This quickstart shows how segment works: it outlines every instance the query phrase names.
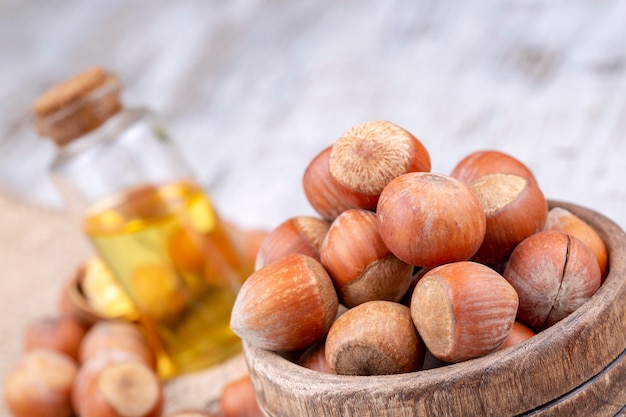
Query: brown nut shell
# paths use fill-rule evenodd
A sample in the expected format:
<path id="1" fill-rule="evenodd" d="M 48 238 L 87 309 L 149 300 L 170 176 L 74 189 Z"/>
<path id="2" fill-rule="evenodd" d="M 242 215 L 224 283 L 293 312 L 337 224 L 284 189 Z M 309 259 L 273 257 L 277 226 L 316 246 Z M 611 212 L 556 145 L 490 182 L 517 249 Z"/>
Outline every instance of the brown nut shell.
<path id="1" fill-rule="evenodd" d="M 330 373 L 334 373 L 326 358 L 325 350 L 326 340 L 324 339 L 315 343 L 305 350 L 298 359 L 297 363 L 303 367 L 321 372 Z"/>
<path id="2" fill-rule="evenodd" d="M 590 247 L 597 259 L 601 272 L 602 280 L 605 279 L 608 273 L 608 252 L 604 243 L 598 234 L 593 228 L 580 218 L 564 208 L 558 207 L 553 207 L 548 213 L 547 219 L 544 230 L 555 230 L 575 236 Z"/>
<path id="3" fill-rule="evenodd" d="M 535 182 L 518 175 L 497 173 L 483 176 L 469 185 L 471 189 L 480 201 L 485 213 L 486 221 L 486 232 L 482 244 L 472 258 L 482 263 L 497 264 L 506 261 L 517 244 L 527 237 L 542 230 L 546 222 L 548 210 L 547 202 L 541 190 Z"/>
<path id="4" fill-rule="evenodd" d="M 291 254 L 268 264 L 254 273 L 246 280 L 238 294 L 232 310 L 230 326 L 236 335 L 254 345 L 268 350 L 289 351 L 306 347 L 325 336 L 335 318 L 338 308 L 338 298 L 330 277 L 321 264 L 311 257 L 300 254 Z"/>
<path id="5" fill-rule="evenodd" d="M 502 350 L 514 346 L 523 342 L 527 340 L 536 335 L 536 333 L 530 328 L 519 321 L 515 321 L 507 338 L 504 343 L 499 349 Z"/>
<path id="6" fill-rule="evenodd" d="M 487 266 L 474 262 L 464 261 L 442 265 L 427 272 L 419 281 L 414 289 L 411 305 L 411 314 L 417 330 L 431 353 L 437 358 L 446 362 L 460 362 L 485 355 L 496 350 L 504 343 L 514 323 L 518 304 L 518 297 L 513 287 L 499 274 Z"/>
<path id="7" fill-rule="evenodd" d="M 345 211 L 334 220 L 321 246 L 320 252 L 321 262 L 330 275 L 344 305 L 348 307 L 353 307 L 364 302 L 376 300 L 399 301 L 410 285 L 413 267 L 394 256 L 382 239 L 379 232 L 375 213 L 361 209 L 351 209 Z"/>
<path id="8" fill-rule="evenodd" d="M 358 204 L 351 201 L 358 200 L 356 196 L 340 184 L 331 176 L 329 168 L 329 159 L 332 146 L 326 148 L 322 151 L 310 162 L 305 171 L 303 177 L 302 184 L 305 195 L 310 204 L 316 212 L 325 219 L 332 220 L 344 211 L 351 208 L 359 208 Z"/>
<path id="9" fill-rule="evenodd" d="M 470 259 L 477 251 L 483 240 L 486 228 L 486 219 L 480 202 L 467 186 L 454 178 L 440 174 L 416 172 L 402 175 L 392 180 L 381 194 L 377 210 L 377 217 L 380 234 L 388 248 L 399 258 L 405 262 L 416 266 L 433 267 L 446 263 Z"/>
<path id="10" fill-rule="evenodd" d="M 326 342 L 326 358 L 332 370 L 336 373 L 342 375 L 378 375 L 403 373 L 416 371 L 422 367 L 426 350 L 412 322 L 409 308 L 401 304 L 387 301 L 371 301 L 359 305 L 349 310 L 339 317 L 330 329 Z"/>
<path id="11" fill-rule="evenodd" d="M 326 220 L 309 216 L 298 216 L 288 219 L 269 232 L 261 244 L 255 262 L 255 270 L 259 269 L 267 264 L 287 255 L 294 253 L 300 253 L 311 257 L 319 261 L 320 259 L 320 247 L 331 224 Z"/>
<path id="12" fill-rule="evenodd" d="M 82 417 L 156 417 L 161 415 L 164 403 L 163 386 L 156 373 L 151 369 L 131 355 L 125 352 L 119 352 L 115 354 L 93 358 L 82 365 L 75 379 L 72 392 L 72 401 L 76 413 Z"/>
<path id="13" fill-rule="evenodd" d="M 371 210 L 376 209 L 379 195 L 388 183 L 393 179 L 408 172 L 428 172 L 431 168 L 430 157 L 424 145 L 407 130 L 390 122 L 378 120 L 361 123 L 350 128 L 336 141 L 332 147 L 329 158 L 329 168 L 331 176 L 344 188 L 350 192 L 343 196 L 358 207 Z"/>
<path id="14" fill-rule="evenodd" d="M 44 317 L 35 320 L 29 323 L 25 331 L 24 342 L 24 350 L 27 351 L 37 348 L 46 348 L 58 351 L 67 355 L 77 361 L 81 343 L 89 327 L 82 321 L 71 315 L 58 316 Z"/>
<path id="15" fill-rule="evenodd" d="M 573 312 L 593 295 L 601 284 L 600 270 L 596 259 L 590 248 L 577 238 L 557 231 L 542 231 L 527 238 L 515 248 L 504 271 L 504 276 L 519 294 L 520 303 L 517 318 L 535 330 L 539 331 L 551 326 Z"/>
<path id="16" fill-rule="evenodd" d="M 55 350 L 39 348 L 28 351 L 18 361 L 9 372 L 4 382 L 4 397 L 6 406 L 14 417 L 68 417 L 72 416 L 71 394 L 72 386 L 78 370 L 76 362 L 68 356 Z"/>
<path id="17" fill-rule="evenodd" d="M 450 175 L 467 184 L 471 183 L 486 175 L 499 173 L 500 174 L 512 174 L 524 177 L 536 183 L 536 179 L 531 171 L 525 164 L 509 154 L 500 151 L 492 150 L 481 150 L 470 154 L 457 163 Z"/>
<path id="18" fill-rule="evenodd" d="M 125 352 L 133 356 L 152 369 L 156 369 L 156 356 L 141 328 L 136 324 L 123 321 L 104 320 L 96 323 L 86 334 L 80 347 L 79 354 L 79 362 L 83 363 L 97 357 L 107 356 L 114 352 Z"/>
<path id="19" fill-rule="evenodd" d="M 256 398 L 256 394 L 249 375 L 244 375 L 243 377 L 229 382 L 224 388 L 220 400 L 221 417 L 263 417 Z"/>

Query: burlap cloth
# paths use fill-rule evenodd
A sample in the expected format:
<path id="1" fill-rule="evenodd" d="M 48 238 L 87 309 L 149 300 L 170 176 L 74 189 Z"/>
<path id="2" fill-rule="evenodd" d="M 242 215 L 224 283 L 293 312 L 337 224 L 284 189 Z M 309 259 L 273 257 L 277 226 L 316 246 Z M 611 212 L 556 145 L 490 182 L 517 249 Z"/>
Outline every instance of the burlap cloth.
<path id="1" fill-rule="evenodd" d="M 41 316 L 58 314 L 58 302 L 62 287 L 78 267 L 90 254 L 90 247 L 74 223 L 63 213 L 22 200 L 5 189 L 0 188 L 0 291 L 1 296 L 0 345 L 0 375 L 3 383 L 7 373 L 21 355 L 24 329 L 29 321 Z M 220 366 L 174 379 L 165 384 L 166 402 L 166 412 L 187 408 L 203 408 L 215 411 L 220 394 L 225 383 L 246 373 L 244 358 L 240 355 Z M 0 415 L 9 416 L 3 399 L 0 403 Z"/>

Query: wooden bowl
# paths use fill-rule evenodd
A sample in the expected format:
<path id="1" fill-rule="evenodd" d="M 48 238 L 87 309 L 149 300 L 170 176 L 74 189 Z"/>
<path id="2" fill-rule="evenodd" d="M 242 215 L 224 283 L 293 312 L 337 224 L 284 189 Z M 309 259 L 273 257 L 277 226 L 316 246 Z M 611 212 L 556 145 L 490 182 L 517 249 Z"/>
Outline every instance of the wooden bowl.
<path id="1" fill-rule="evenodd" d="M 626 234 L 615 223 L 598 213 L 572 204 L 551 201 L 551 206 L 563 207 L 585 220 L 597 230 L 607 246 L 610 261 L 610 271 L 603 285 L 589 301 L 560 322 L 519 345 L 470 361 L 412 373 L 386 376 L 341 376 L 322 373 L 298 366 L 276 353 L 260 349 L 244 342 L 244 354 L 261 409 L 269 417 L 340 416 L 518 416 L 614 416 L 626 412 Z"/>
<path id="2" fill-rule="evenodd" d="M 106 316 L 91 305 L 82 288 L 82 284 L 85 278 L 85 265 L 81 265 L 70 278 L 63 287 L 59 302 L 60 312 L 74 316 L 88 325 L 92 325 L 98 321 L 103 320 L 110 320 L 121 319 L 127 321 L 137 321 L 138 317 L 134 314 L 130 314 L 113 316 Z"/>

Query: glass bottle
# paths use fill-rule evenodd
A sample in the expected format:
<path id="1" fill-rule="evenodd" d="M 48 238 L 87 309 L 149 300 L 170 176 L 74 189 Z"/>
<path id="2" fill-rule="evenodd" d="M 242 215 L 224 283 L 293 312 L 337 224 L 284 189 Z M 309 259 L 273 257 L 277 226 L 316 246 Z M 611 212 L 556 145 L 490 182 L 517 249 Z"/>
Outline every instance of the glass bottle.
<path id="1" fill-rule="evenodd" d="M 153 114 L 143 108 L 124 108 L 120 99 L 122 87 L 119 78 L 99 68 L 92 68 L 46 91 L 34 105 L 36 127 L 41 135 L 51 138 L 59 150 L 50 170 L 53 181 L 70 208 L 80 211 L 84 230 L 99 256 L 103 259 L 135 305 L 159 355 L 158 372 L 164 379 L 219 363 L 241 351 L 240 341 L 229 327 L 231 308 L 245 274 L 240 260 L 209 197 L 195 181 L 192 174 Z"/>

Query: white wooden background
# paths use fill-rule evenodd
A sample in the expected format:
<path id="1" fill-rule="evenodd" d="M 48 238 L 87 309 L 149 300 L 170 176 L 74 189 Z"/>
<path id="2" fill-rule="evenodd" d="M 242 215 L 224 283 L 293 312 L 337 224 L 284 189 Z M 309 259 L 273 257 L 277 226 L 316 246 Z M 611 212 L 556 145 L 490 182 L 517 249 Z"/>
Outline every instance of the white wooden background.
<path id="1" fill-rule="evenodd" d="M 352 125 L 365 120 L 386 119 L 403 126 L 419 137 L 431 153 L 434 171 L 448 173 L 461 157 L 478 149 L 493 148 L 513 154 L 530 166 L 547 196 L 595 208 L 626 228 L 626 187 L 623 180 L 626 169 L 626 2 L 617 0 L 505 1 L 340 1 L 236 0 L 232 1 L 0 0 L 0 188 L 16 199 L 46 210 L 59 208 L 59 201 L 45 174 L 53 149 L 51 143 L 37 138 L 29 122 L 29 106 L 46 87 L 86 67 L 99 64 L 119 73 L 125 82 L 128 105 L 147 105 L 162 115 L 172 135 L 202 183 L 210 191 L 223 215 L 247 227 L 273 227 L 289 216 L 312 213 L 301 189 L 301 176 L 310 159 Z M 28 286 L 38 279 L 8 248 L 21 236 L 0 234 L 0 280 L 6 285 Z M 17 351 L 20 324 L 38 311 L 20 311 L 16 298 L 2 299 L 7 337 L 0 337 L 4 364 L 12 361 Z M 2 271 L 18 271 L 20 283 Z M 39 252 L 43 263 L 56 261 Z M 0 223 L 9 221 L 0 208 Z M 14 230 L 6 223 L 0 232 Z"/>

